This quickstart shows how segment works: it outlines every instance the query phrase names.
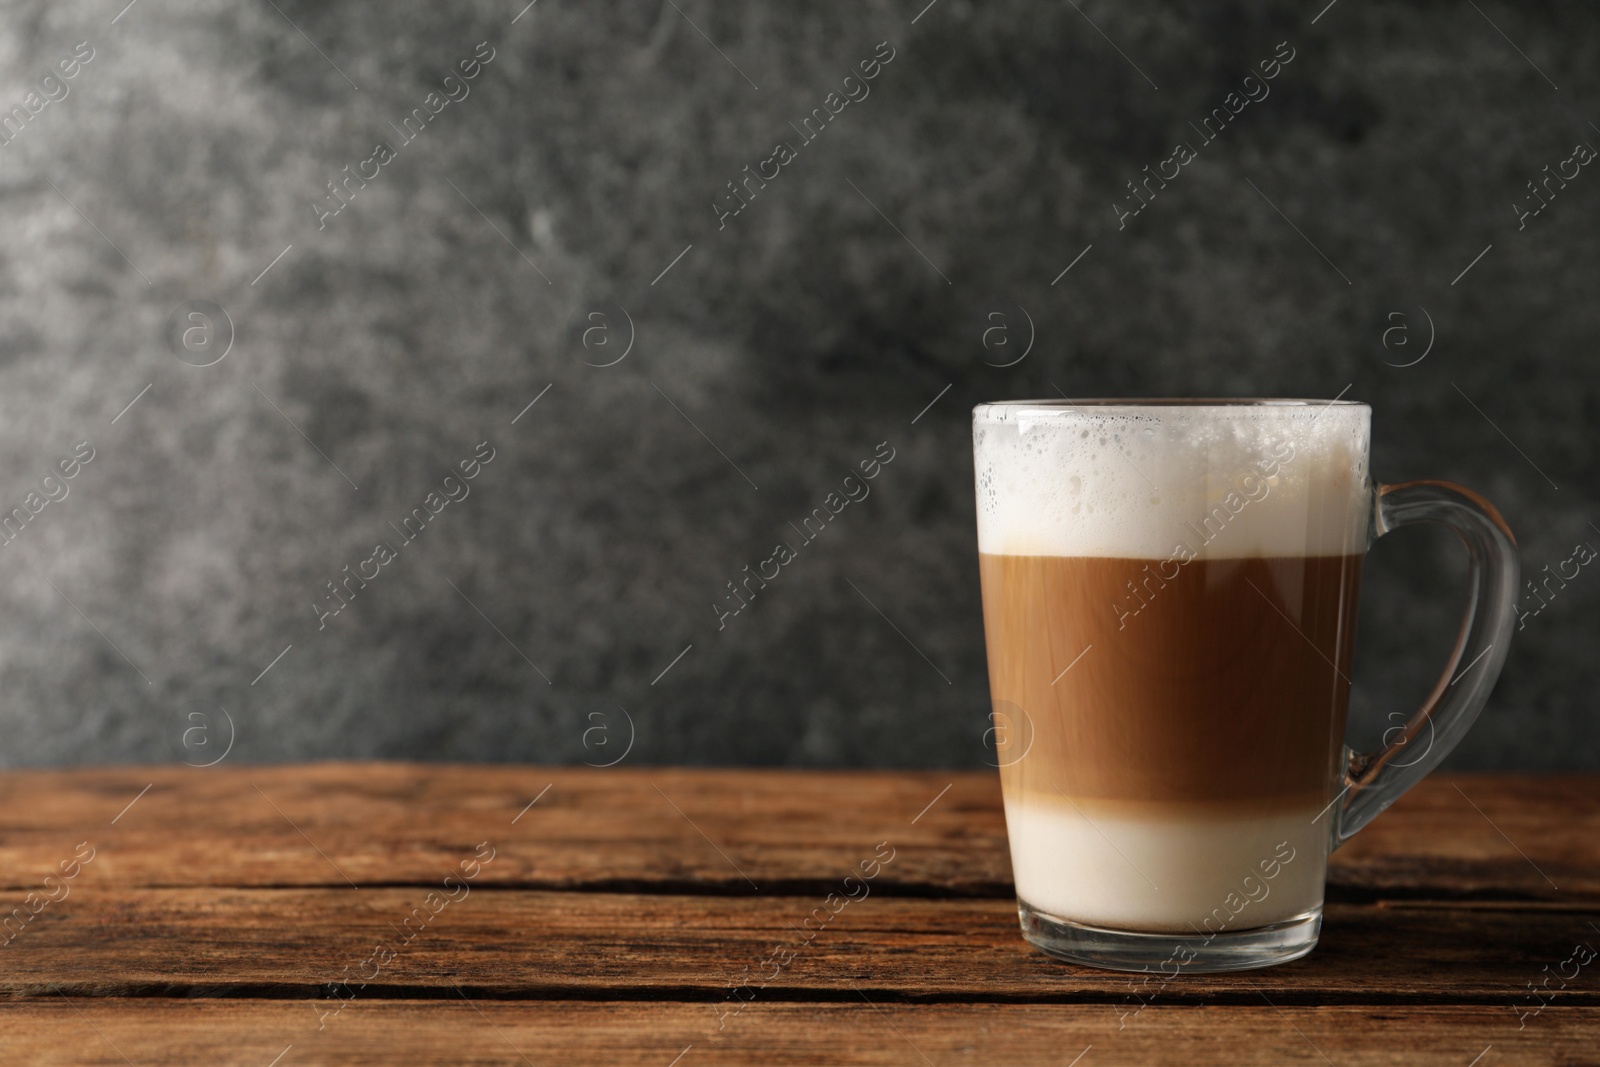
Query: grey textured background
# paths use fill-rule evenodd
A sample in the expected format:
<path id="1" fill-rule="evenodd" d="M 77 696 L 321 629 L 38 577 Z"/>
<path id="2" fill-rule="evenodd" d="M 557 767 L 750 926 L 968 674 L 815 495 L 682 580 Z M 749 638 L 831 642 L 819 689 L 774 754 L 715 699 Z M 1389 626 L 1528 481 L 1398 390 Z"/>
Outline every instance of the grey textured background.
<path id="1" fill-rule="evenodd" d="M 981 766 L 988 708 L 976 571 L 968 411 L 980 399 L 1056 395 L 1346 395 L 1373 403 L 1378 476 L 1453 478 L 1487 493 L 1515 527 L 1529 572 L 1568 557 L 1595 529 L 1600 174 L 1589 167 L 1521 230 L 1512 203 L 1581 141 L 1600 144 L 1596 12 L 1578 5 L 1256 4 L 765 2 L 495 3 L 16 0 L 0 5 L 0 112 L 14 107 L 79 40 L 96 55 L 0 152 L 0 504 L 12 508 L 82 439 L 97 456 L 1 553 L 0 712 L 6 765 L 215 758 L 233 723 L 233 761 L 378 757 L 609 762 L 635 733 L 629 762 Z M 1460 767 L 1600 768 L 1594 706 L 1600 575 L 1590 566 L 1525 626 L 1487 713 L 1454 758 Z M 1425 694 L 1452 640 L 1464 566 L 1447 535 L 1408 531 L 1380 545 L 1367 576 L 1358 664 L 1360 736 L 1368 741 Z M 896 452 L 872 489 L 720 633 L 711 603 L 883 440 Z M 495 460 L 351 605 L 319 631 L 313 601 L 485 439 Z M 1113 204 L 1284 40 L 1296 58 L 1171 187 L 1119 232 Z M 711 204 L 885 40 L 893 62 L 723 230 Z M 323 229 L 312 205 L 482 42 L 495 59 Z M 237 334 L 226 359 L 203 369 L 178 361 L 163 335 L 169 313 L 198 298 L 224 306 Z M 610 368 L 580 342 L 583 315 L 608 304 L 626 308 L 635 344 Z M 1022 341 L 1030 316 L 1035 344 L 1014 367 L 981 343 L 995 310 Z"/>

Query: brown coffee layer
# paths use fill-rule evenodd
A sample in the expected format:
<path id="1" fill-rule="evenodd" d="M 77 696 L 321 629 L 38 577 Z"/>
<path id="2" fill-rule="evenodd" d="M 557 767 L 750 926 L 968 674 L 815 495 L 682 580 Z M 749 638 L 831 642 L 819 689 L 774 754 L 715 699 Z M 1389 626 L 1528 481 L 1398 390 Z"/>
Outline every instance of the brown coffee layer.
<path id="1" fill-rule="evenodd" d="M 1247 809 L 1280 804 L 1321 806 L 1332 798 L 1343 740 L 1361 556 L 1198 559 L 1182 564 L 1130 559 L 980 554 L 980 562 L 989 668 L 1002 780 L 1009 800 L 1082 798 L 1150 804 L 1189 803 Z"/>

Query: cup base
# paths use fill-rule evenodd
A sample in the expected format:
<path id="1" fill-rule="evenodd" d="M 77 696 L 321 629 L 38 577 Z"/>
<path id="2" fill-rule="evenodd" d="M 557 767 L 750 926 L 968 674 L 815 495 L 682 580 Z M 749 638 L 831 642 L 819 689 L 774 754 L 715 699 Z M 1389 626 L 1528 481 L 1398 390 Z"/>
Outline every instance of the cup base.
<path id="1" fill-rule="evenodd" d="M 1075 922 L 1046 914 L 1019 900 L 1018 907 L 1023 936 L 1031 944 L 1049 955 L 1077 964 L 1107 970 L 1159 974 L 1169 976 L 1249 970 L 1288 962 L 1306 956 L 1317 945 L 1322 919 L 1322 906 L 1268 926 L 1210 934 L 1149 933 L 1114 930 Z"/>

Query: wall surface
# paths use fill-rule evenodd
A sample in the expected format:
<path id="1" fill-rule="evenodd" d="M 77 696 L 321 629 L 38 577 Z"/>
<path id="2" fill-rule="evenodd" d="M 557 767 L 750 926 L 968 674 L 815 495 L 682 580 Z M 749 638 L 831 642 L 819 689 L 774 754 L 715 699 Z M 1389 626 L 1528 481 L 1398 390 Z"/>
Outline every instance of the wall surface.
<path id="1" fill-rule="evenodd" d="M 1600 17 L 1583 5 L 1058 3 L 473 2 L 11 0 L 0 7 L 0 447 L 2 508 L 43 506 L 0 551 L 3 764 L 386 758 L 979 767 L 989 711 L 975 557 L 970 406 L 1003 396 L 1341 395 L 1373 404 L 1377 476 L 1457 479 L 1495 500 L 1517 533 L 1526 571 L 1578 573 L 1527 611 L 1496 695 L 1454 766 L 1600 770 L 1600 568 L 1569 563 L 1581 541 L 1600 547 L 1596 449 L 1600 175 L 1575 145 L 1600 146 Z M 1366 574 L 1356 671 L 1356 737 L 1372 743 L 1426 694 L 1454 639 L 1466 564 L 1447 534 L 1409 530 L 1379 544 Z M 718 622 L 725 589 L 877 451 L 893 455 L 876 480 L 744 610 Z M 337 615 L 327 588 L 384 541 L 400 546 Z M 1195 156 L 1137 200 L 1128 184 L 1162 170 L 1182 141 Z M 394 529 L 429 497 L 442 506 L 412 542 Z M 481 453 L 477 476 L 446 501 L 446 475 Z M 41 483 L 76 448 L 92 455 L 70 481 Z"/>

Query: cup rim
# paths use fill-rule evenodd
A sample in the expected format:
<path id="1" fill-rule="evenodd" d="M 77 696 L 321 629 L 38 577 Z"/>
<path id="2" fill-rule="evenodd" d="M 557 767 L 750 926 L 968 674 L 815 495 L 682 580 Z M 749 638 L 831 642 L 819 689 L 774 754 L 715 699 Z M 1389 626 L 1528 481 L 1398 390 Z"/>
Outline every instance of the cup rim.
<path id="1" fill-rule="evenodd" d="M 1070 411 L 1085 407 L 1112 408 L 1188 407 L 1193 408 L 1270 407 L 1300 408 L 1337 406 L 1342 407 L 1368 407 L 1367 402 L 1335 398 L 1331 400 L 1307 398 L 1239 397 L 1223 398 L 1210 397 L 1206 398 L 1088 398 L 1077 400 L 1061 398 L 1026 399 L 988 401 L 975 405 L 974 412 L 992 408 L 1060 409 Z"/>

